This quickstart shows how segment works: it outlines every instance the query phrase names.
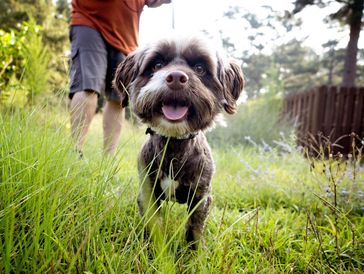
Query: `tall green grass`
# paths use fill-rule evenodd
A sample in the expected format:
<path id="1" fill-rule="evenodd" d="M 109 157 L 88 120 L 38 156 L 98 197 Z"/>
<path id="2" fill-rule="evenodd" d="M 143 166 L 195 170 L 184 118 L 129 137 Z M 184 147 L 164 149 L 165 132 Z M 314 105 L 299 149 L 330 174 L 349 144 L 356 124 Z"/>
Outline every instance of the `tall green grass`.
<path id="1" fill-rule="evenodd" d="M 247 147 L 241 145 L 218 147 L 213 149 L 217 170 L 213 180 L 213 206 L 207 222 L 203 242 L 198 252 L 190 252 L 184 239 L 184 226 L 187 214 L 185 206 L 172 203 L 164 203 L 162 210 L 163 222 L 161 237 L 158 244 L 144 237 L 145 221 L 140 218 L 136 204 L 138 188 L 138 178 L 136 164 L 137 153 L 145 137 L 143 129 L 128 125 L 124 128 L 118 152 L 115 157 L 104 157 L 102 153 L 101 118 L 96 117 L 85 145 L 84 159 L 80 159 L 74 151 L 70 136 L 67 111 L 56 108 L 39 107 L 20 111 L 2 112 L 0 116 L 0 273 L 222 273 L 258 273 L 363 272 L 364 236 L 363 200 L 364 180 L 363 167 L 347 162 L 344 170 L 334 162 L 317 161 L 304 158 L 301 153 L 293 148 L 290 153 L 283 152 L 279 147 L 272 146 L 268 151 L 259 146 Z M 336 176 L 338 202 L 333 206 L 331 176 Z M 323 172 L 325 164 L 332 167 Z"/>
<path id="2" fill-rule="evenodd" d="M 264 144 L 273 145 L 275 141 L 280 139 L 282 133 L 288 135 L 290 130 L 281 118 L 281 113 L 282 97 L 267 95 L 254 100 L 250 100 L 241 104 L 237 113 L 231 116 L 227 115 L 225 117 L 227 127 L 221 126 L 217 126 L 212 132 L 208 134 L 208 138 L 212 145 L 220 146 L 224 146 L 227 144 L 231 146 L 242 145 L 242 144 L 249 145 L 253 142 L 260 144 Z"/>

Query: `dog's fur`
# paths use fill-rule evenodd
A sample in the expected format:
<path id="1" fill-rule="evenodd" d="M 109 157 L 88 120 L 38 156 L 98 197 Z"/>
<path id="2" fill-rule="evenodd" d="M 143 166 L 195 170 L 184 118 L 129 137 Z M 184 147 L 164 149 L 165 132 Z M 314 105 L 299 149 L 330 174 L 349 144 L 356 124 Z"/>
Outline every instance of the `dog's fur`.
<path id="1" fill-rule="evenodd" d="M 194 249 L 202 233 L 211 202 L 211 181 L 214 171 L 214 165 L 210 149 L 203 132 L 214 124 L 218 114 L 223 110 L 230 114 L 236 113 L 236 102 L 243 89 L 244 83 L 243 74 L 239 65 L 232 62 L 225 62 L 200 39 L 192 38 L 179 41 L 173 40 L 163 40 L 130 54 L 119 66 L 115 75 L 114 86 L 120 93 L 125 107 L 129 96 L 133 110 L 143 123 L 148 124 L 150 137 L 143 146 L 139 158 L 138 166 L 142 185 L 138 198 L 138 203 L 141 214 L 145 214 L 150 202 L 155 203 L 158 209 L 161 200 L 174 200 L 180 203 L 187 203 L 190 216 L 186 226 L 186 236 Z"/>

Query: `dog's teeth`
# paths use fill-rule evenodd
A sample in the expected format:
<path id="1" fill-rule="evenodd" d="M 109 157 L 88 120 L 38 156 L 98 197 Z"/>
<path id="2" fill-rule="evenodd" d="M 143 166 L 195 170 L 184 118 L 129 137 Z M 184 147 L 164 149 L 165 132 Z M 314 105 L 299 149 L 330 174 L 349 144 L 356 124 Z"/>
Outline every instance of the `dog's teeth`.
<path id="1" fill-rule="evenodd" d="M 169 106 L 166 105 L 162 107 L 162 111 L 165 117 L 168 119 L 173 121 L 181 119 L 187 114 L 188 108 L 189 107 L 181 106 Z"/>

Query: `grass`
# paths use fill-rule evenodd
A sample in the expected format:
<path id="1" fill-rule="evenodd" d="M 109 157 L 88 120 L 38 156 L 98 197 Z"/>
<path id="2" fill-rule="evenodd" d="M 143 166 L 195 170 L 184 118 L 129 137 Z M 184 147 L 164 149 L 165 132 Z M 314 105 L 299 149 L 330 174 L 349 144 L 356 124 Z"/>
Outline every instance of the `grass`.
<path id="1" fill-rule="evenodd" d="M 238 146 L 242 144 L 251 144 L 252 142 L 265 145 L 273 145 L 280 137 L 280 132 L 290 133 L 285 126 L 282 119 L 276 119 L 280 117 L 282 102 L 282 98 L 278 96 L 268 96 L 268 95 L 257 99 L 248 101 L 242 104 L 237 114 L 231 116 L 225 114 L 226 122 L 229 126 L 228 133 L 224 127 L 218 127 L 209 134 L 209 139 L 215 146 L 223 146 L 228 143 L 233 146 Z"/>
<path id="2" fill-rule="evenodd" d="M 15 112 L 4 111 L 0 118 L 0 273 L 204 273 L 308 273 L 312 272 L 359 273 L 364 271 L 364 174 L 363 167 L 352 162 L 323 161 L 305 158 L 299 151 L 292 149 L 291 153 L 282 152 L 278 147 L 270 147 L 269 151 L 258 146 L 214 147 L 213 152 L 216 161 L 217 171 L 213 181 L 213 207 L 207 222 L 202 247 L 196 252 L 190 252 L 184 240 L 185 206 L 166 202 L 163 207 L 164 223 L 159 243 L 147 241 L 143 234 L 144 223 L 138 213 L 136 202 L 138 187 L 136 156 L 145 137 L 143 129 L 128 125 L 124 128 L 118 152 L 115 157 L 103 157 L 102 152 L 101 118 L 97 117 L 92 126 L 85 148 L 85 158 L 80 160 L 70 141 L 68 114 L 57 108 L 37 107 L 32 109 Z"/>

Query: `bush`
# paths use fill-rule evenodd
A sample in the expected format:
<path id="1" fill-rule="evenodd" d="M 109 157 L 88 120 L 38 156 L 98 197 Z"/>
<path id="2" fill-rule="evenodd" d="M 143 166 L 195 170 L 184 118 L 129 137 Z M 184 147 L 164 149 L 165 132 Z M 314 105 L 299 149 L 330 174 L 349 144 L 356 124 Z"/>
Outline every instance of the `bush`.
<path id="1" fill-rule="evenodd" d="M 6 32 L 0 29 L 0 86 L 3 87 L 9 82 L 13 75 L 19 76 L 21 75 L 20 70 L 23 64 L 24 59 L 22 55 L 22 41 L 24 40 L 23 33 L 12 30 L 10 32 Z"/>
<path id="2" fill-rule="evenodd" d="M 43 43 L 41 33 L 41 27 L 35 24 L 34 19 L 28 22 L 24 22 L 20 25 L 18 30 L 10 30 L 8 33 L 0 29 L 0 104 L 5 106 L 22 107 L 36 96 L 47 91 L 48 85 L 48 72 L 49 54 Z"/>

